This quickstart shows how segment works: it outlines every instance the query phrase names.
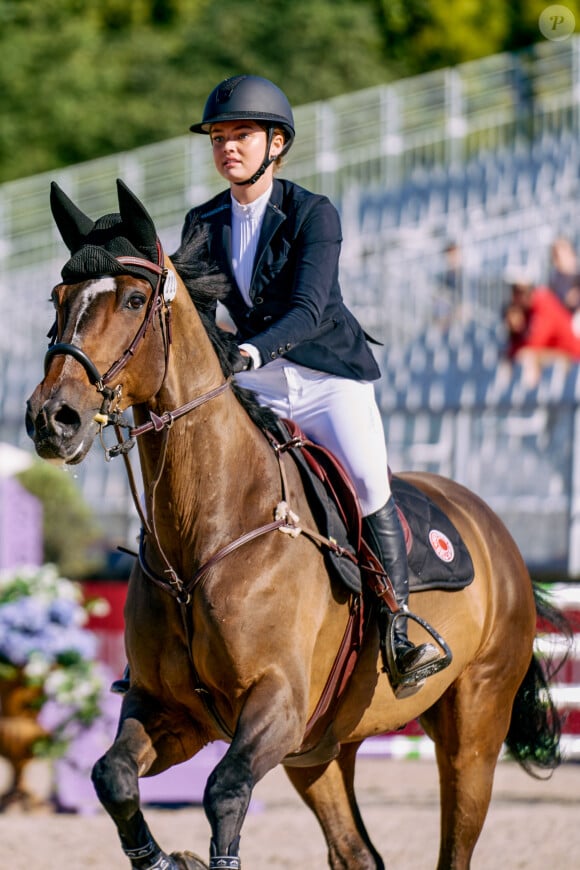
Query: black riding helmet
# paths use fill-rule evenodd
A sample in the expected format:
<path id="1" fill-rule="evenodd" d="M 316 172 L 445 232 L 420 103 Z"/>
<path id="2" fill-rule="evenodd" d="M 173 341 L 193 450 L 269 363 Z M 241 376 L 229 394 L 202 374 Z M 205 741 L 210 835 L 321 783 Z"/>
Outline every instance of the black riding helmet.
<path id="1" fill-rule="evenodd" d="M 209 134 L 212 124 L 222 121 L 253 120 L 263 125 L 269 133 L 264 160 L 259 170 L 249 179 L 238 184 L 252 184 L 260 178 L 273 159 L 269 156 L 273 133 L 276 128 L 283 129 L 286 143 L 277 158 L 286 153 L 292 145 L 295 133 L 292 109 L 284 93 L 270 81 L 262 77 L 249 75 L 239 75 L 224 80 L 210 94 L 206 102 L 202 121 L 189 127 L 192 132 Z"/>

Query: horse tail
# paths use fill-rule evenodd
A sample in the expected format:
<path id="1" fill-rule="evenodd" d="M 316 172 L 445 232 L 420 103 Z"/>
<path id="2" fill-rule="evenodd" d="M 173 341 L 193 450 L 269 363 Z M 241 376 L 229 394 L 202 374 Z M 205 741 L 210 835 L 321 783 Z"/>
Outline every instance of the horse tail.
<path id="1" fill-rule="evenodd" d="M 537 653 L 533 654 L 528 670 L 515 696 L 509 730 L 505 742 L 509 753 L 527 773 L 536 778 L 542 778 L 538 771 L 549 771 L 549 777 L 562 761 L 560 747 L 563 719 L 555 705 L 550 692 L 550 683 L 568 658 L 573 643 L 573 630 L 570 623 L 561 611 L 550 602 L 548 594 L 534 582 L 534 594 L 537 616 L 540 621 L 553 627 L 564 638 L 565 652 L 556 659 L 552 656 L 539 657 Z"/>

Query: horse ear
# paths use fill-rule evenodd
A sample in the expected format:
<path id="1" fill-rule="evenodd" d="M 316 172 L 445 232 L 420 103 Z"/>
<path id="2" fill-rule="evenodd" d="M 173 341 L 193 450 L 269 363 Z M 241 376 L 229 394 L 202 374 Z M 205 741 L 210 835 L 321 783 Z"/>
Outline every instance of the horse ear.
<path id="1" fill-rule="evenodd" d="M 139 250 L 155 247 L 157 240 L 157 233 L 152 219 L 143 205 L 121 179 L 117 179 L 117 187 L 119 208 L 126 236 Z"/>
<path id="2" fill-rule="evenodd" d="M 86 236 L 90 233 L 94 226 L 94 222 L 72 202 L 56 182 L 51 182 L 50 201 L 52 214 L 63 240 L 71 253 L 76 252 L 82 245 Z"/>

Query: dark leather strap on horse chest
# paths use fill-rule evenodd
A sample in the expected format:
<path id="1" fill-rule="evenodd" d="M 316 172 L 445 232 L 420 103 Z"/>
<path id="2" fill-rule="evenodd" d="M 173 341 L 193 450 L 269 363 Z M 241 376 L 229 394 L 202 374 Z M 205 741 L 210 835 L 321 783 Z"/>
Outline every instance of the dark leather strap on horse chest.
<path id="1" fill-rule="evenodd" d="M 142 528 L 139 552 L 140 565 L 147 577 L 179 601 L 184 626 L 188 637 L 188 646 L 196 689 L 200 696 L 208 713 L 226 738 L 231 739 L 232 735 L 216 709 L 209 691 L 199 680 L 191 652 L 191 629 L 187 611 L 193 590 L 205 574 L 226 557 L 242 546 L 269 532 L 279 530 L 294 536 L 304 534 L 320 546 L 336 547 L 336 543 L 309 529 L 304 529 L 298 525 L 299 520 L 288 507 L 285 500 L 288 489 L 282 458 L 285 451 L 272 437 L 267 435 L 279 464 L 283 500 L 276 506 L 276 519 L 246 533 L 223 547 L 201 566 L 185 584 L 173 572 L 169 572 L 167 577 L 161 577 L 148 566 L 145 557 L 145 534 Z M 341 644 L 319 700 L 307 723 L 301 746 L 296 754 L 301 754 L 314 746 L 321 738 L 348 685 L 350 678 L 358 660 L 365 630 L 369 621 L 363 595 L 351 597 L 349 616 Z"/>
<path id="2" fill-rule="evenodd" d="M 181 581 L 175 582 L 175 579 L 166 579 L 152 570 L 147 563 L 145 555 L 145 534 L 143 529 L 141 530 L 139 554 L 139 559 L 141 567 L 146 576 L 166 592 L 184 604 L 189 604 L 191 600 L 191 594 L 196 585 L 206 573 L 223 559 L 242 546 L 269 532 L 278 530 L 287 525 L 286 517 L 273 521 L 244 534 L 219 550 L 193 574 L 189 581 L 185 582 Z M 173 572 L 174 578 L 178 575 Z"/>

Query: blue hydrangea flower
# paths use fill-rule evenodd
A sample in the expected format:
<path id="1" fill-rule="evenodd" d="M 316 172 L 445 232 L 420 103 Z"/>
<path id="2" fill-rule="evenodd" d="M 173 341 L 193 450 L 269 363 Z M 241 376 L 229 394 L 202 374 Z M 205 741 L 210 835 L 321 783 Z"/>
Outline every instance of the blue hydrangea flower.
<path id="1" fill-rule="evenodd" d="M 96 660 L 97 648 L 96 636 L 85 628 L 88 610 L 95 614 L 99 608 L 84 602 L 80 587 L 68 579 L 60 577 L 54 566 L 30 567 L 24 566 L 13 572 L 0 572 L 0 663 L 12 668 L 28 682 L 42 688 L 42 709 L 48 703 L 56 718 L 47 744 L 41 747 L 45 754 L 62 754 L 74 734 L 87 727 L 99 716 L 103 685 L 101 670 Z"/>

